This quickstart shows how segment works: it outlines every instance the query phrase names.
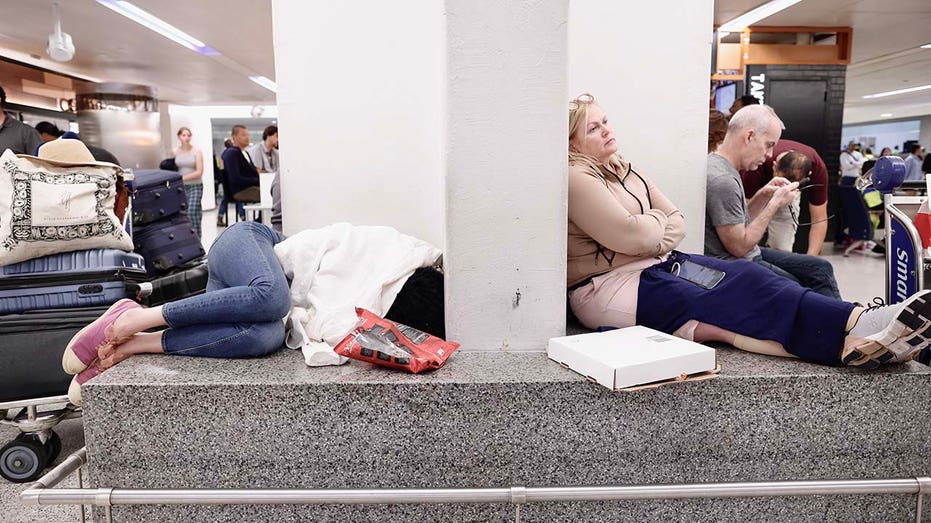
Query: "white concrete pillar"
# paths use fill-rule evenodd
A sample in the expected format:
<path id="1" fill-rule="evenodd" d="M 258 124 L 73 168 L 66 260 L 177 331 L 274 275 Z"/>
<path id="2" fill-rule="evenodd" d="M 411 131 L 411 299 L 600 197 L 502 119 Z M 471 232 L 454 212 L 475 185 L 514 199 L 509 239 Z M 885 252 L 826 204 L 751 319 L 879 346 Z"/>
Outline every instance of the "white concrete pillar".
<path id="1" fill-rule="evenodd" d="M 344 220 L 359 225 L 387 225 L 440 246 L 445 242 L 442 146 L 444 142 L 443 99 L 443 62 L 445 53 L 442 3 L 434 0 L 406 0 L 398 3 L 373 0 L 345 0 L 334 2 L 295 0 L 272 0 L 282 173 L 281 178 L 284 233 L 288 234 Z"/>
<path id="2" fill-rule="evenodd" d="M 680 247 L 683 251 L 701 253 L 703 248 L 705 177 L 710 64 L 714 0 L 661 0 L 646 2 L 621 2 L 614 0 L 572 0 L 570 4 L 569 33 L 569 86 L 572 97 L 585 91 L 594 94 L 606 111 L 615 129 L 620 152 L 638 171 L 651 177 L 659 188 L 684 212 L 688 235 Z"/>
<path id="3" fill-rule="evenodd" d="M 464 350 L 544 350 L 547 339 L 565 332 L 567 98 L 566 80 L 568 0 L 446 0 L 447 85 L 446 286 L 446 321 L 448 338 L 461 342 Z"/>

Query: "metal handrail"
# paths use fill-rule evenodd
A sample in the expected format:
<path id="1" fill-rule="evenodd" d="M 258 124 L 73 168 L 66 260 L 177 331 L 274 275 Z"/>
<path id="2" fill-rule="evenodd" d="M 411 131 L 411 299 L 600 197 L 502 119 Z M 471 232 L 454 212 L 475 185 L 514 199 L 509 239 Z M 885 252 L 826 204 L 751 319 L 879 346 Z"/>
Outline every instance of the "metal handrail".
<path id="1" fill-rule="evenodd" d="M 53 488 L 66 477 L 80 468 L 87 462 L 86 448 L 81 448 L 23 492 L 19 498 L 28 505 L 91 505 L 107 507 L 118 505 L 183 504 L 196 505 L 265 504 L 422 504 L 445 503 L 511 503 L 517 505 L 534 502 L 546 502 L 766 497 L 885 494 L 918 495 L 916 521 L 921 521 L 923 496 L 931 491 L 931 477 L 900 478 L 894 479 L 774 481 L 587 487 L 529 487 L 436 489 L 195 489 Z"/>

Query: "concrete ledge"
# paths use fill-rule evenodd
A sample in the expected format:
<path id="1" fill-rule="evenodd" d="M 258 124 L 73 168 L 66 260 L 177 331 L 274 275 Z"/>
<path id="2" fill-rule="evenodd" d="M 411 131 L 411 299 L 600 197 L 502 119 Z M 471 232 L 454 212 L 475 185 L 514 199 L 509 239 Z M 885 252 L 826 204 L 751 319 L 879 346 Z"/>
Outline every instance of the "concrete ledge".
<path id="1" fill-rule="evenodd" d="M 905 477 L 931 474 L 931 369 L 915 362 L 874 372 L 816 366 L 795 361 L 753 355 L 726 348 L 718 351 L 723 373 L 715 379 L 631 393 L 616 393 L 594 384 L 548 360 L 543 353 L 458 352 L 442 370 L 418 376 L 387 371 L 356 362 L 341 367 L 307 368 L 298 352 L 284 351 L 260 360 L 217 360 L 177 357 L 137 357 L 91 381 L 85 389 L 85 429 L 94 486 L 149 488 L 279 488 L 480 487 L 636 484 L 690 482 Z M 864 496 L 860 497 L 539 504 L 522 508 L 523 521 L 629 521 L 633 520 L 708 521 L 888 521 L 914 518 L 914 497 Z M 350 506 L 115 507 L 114 517 L 132 521 L 199 520 L 222 521 L 501 521 L 513 519 L 514 508 L 506 505 Z"/>

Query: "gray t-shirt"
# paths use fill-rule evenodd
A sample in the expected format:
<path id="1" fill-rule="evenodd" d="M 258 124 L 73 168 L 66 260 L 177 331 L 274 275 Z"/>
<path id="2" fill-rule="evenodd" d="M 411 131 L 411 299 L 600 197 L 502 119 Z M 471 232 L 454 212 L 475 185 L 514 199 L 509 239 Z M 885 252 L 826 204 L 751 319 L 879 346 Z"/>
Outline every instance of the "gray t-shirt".
<path id="1" fill-rule="evenodd" d="M 707 160 L 706 216 L 705 231 L 704 254 L 708 256 L 726 259 L 735 259 L 726 249 L 717 234 L 715 227 L 723 225 L 749 224 L 749 214 L 742 184 L 738 171 L 734 168 L 728 160 L 715 153 L 710 153 Z M 744 257 L 751 260 L 759 256 L 761 252 L 758 246 L 754 246 Z"/>
<path id="2" fill-rule="evenodd" d="M 22 154 L 33 155 L 37 154 L 37 149 L 43 142 L 37 131 L 33 128 L 21 122 L 10 115 L 6 114 L 5 120 L 0 126 L 0 154 L 8 148 L 17 154 Z"/>

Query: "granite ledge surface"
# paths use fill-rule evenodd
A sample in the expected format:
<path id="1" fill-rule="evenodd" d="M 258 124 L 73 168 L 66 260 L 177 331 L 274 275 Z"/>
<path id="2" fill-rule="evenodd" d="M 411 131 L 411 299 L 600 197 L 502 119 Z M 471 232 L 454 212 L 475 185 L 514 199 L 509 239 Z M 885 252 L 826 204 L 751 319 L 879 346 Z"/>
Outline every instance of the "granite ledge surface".
<path id="1" fill-rule="evenodd" d="M 569 384 L 588 380 L 547 358 L 545 352 L 456 352 L 443 368 L 417 375 L 375 366 L 365 362 L 353 361 L 341 366 L 307 367 L 299 350 L 283 349 L 273 355 L 258 359 L 223 359 L 170 356 L 138 356 L 131 358 L 89 382 L 88 387 L 137 385 L 306 385 L 379 384 L 404 385 L 446 384 L 547 383 Z M 821 366 L 792 359 L 757 355 L 724 346 L 716 351 L 721 372 L 716 378 L 701 383 L 713 383 L 720 380 L 743 380 L 779 378 L 842 379 L 858 376 L 870 381 L 891 376 L 912 375 L 917 377 L 931 375 L 931 367 L 914 362 L 887 366 L 870 372 L 854 368 Z"/>

